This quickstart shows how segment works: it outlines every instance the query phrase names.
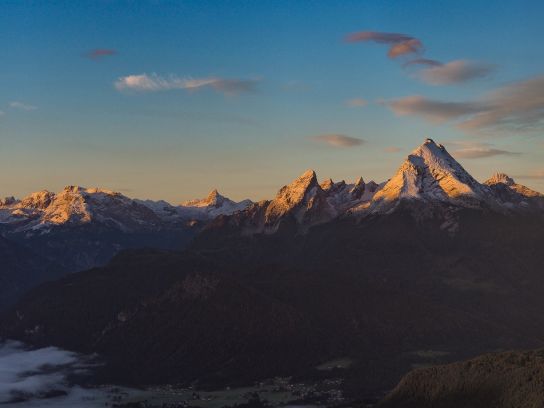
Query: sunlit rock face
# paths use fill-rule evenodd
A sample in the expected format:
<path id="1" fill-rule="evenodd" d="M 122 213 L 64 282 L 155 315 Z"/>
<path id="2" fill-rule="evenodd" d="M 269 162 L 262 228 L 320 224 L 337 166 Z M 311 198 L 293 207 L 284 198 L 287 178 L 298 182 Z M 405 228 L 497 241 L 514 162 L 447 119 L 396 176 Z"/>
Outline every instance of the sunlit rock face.
<path id="1" fill-rule="evenodd" d="M 514 211 L 520 211 L 531 212 L 544 210 L 544 195 L 523 185 L 516 183 L 514 179 L 503 173 L 495 173 L 492 177 L 483 183 L 490 187 L 493 193 L 504 206 Z"/>
<path id="2" fill-rule="evenodd" d="M 205 229 L 204 236 L 249 236 L 257 234 L 274 234 L 288 227 L 293 233 L 306 234 L 310 228 L 336 220 L 353 218 L 356 223 L 362 218 L 391 214 L 399 210 L 410 212 L 412 217 L 423 223 L 433 219 L 450 235 L 458 232 L 460 211 L 467 210 L 514 214 L 535 211 L 539 217 L 544 206 L 541 195 L 515 182 L 504 174 L 495 175 L 489 182 L 480 183 L 465 170 L 447 151 L 443 145 L 435 143 L 431 138 L 426 140 L 408 156 L 390 180 L 379 184 L 372 181 L 365 183 L 361 176 L 353 185 L 343 181 L 335 182 L 329 178 L 319 183 L 314 170 L 308 170 L 288 185 L 282 187 L 273 200 L 260 202 L 234 214 L 211 222 Z"/>
<path id="3" fill-rule="evenodd" d="M 433 202 L 439 202 L 467 207 L 479 207 L 484 203 L 492 206 L 497 204 L 488 187 L 481 184 L 477 181 L 447 152 L 443 145 L 437 144 L 431 139 L 426 139 L 424 143 L 411 153 L 395 174 L 373 198 L 372 211 L 379 211 L 388 210 L 402 200 L 421 200 Z"/>
<path id="4" fill-rule="evenodd" d="M 128 231 L 156 227 L 160 222 L 160 218 L 150 209 L 119 193 L 96 188 L 87 189 L 79 186 L 68 186 L 58 193 L 53 193 L 45 190 L 31 194 L 20 201 L 13 201 L 0 205 L 2 220 L 5 224 L 11 224 L 16 232 L 45 233 L 56 226 L 69 225 L 79 225 L 94 222 L 114 225 L 121 230 Z"/>
<path id="5" fill-rule="evenodd" d="M 319 185 L 315 172 L 312 170 L 308 170 L 290 184 L 282 188 L 268 206 L 265 213 L 265 225 L 270 229 L 277 229 L 282 218 L 290 214 L 298 224 L 311 224 L 323 222 L 329 220 L 333 217 L 335 212 L 333 207 L 327 201 L 325 192 Z"/>
<path id="6" fill-rule="evenodd" d="M 361 177 L 354 184 L 348 184 L 344 181 L 334 182 L 331 178 L 319 183 L 315 171 L 309 169 L 289 184 L 282 187 L 273 200 L 265 200 L 254 204 L 243 210 L 228 216 L 218 218 L 205 227 L 208 231 L 220 229 L 227 229 L 238 235 L 273 234 L 281 230 L 289 229 L 297 233 L 306 233 L 311 227 L 329 222 L 346 214 L 349 209 L 364 202 L 368 202 L 378 189 L 378 185 L 372 181 L 366 184 Z"/>
<path id="7" fill-rule="evenodd" d="M 194 219 L 201 220 L 208 220 L 220 214 L 229 214 L 246 208 L 251 204 L 250 200 L 235 202 L 221 195 L 214 189 L 207 198 L 194 200 L 175 206 L 163 201 L 141 200 L 128 198 L 120 193 L 104 189 L 75 186 L 68 186 L 56 194 L 45 190 L 33 193 L 21 200 L 10 197 L 0 201 L 0 222 L 6 225 L 11 225 L 16 232 L 42 233 L 49 232 L 52 227 L 66 225 L 81 225 L 95 222 L 113 227 L 126 232 L 146 230 L 154 230 L 162 228 L 167 224 L 182 224 Z"/>

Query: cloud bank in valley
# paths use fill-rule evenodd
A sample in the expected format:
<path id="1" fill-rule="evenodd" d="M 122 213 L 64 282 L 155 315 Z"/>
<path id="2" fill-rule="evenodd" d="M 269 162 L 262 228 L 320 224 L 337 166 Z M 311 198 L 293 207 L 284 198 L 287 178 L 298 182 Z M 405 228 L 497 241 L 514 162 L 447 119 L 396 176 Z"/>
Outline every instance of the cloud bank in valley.
<path id="1" fill-rule="evenodd" d="M 68 408 L 74 407 L 83 408 L 112 405 L 112 389 L 102 387 L 98 388 L 89 388 L 70 383 L 69 378 L 78 378 L 83 381 L 85 376 L 90 373 L 97 363 L 94 357 L 83 355 L 54 347 L 46 347 L 38 349 L 28 349 L 22 343 L 15 341 L 6 341 L 0 344 L 0 405 L 7 404 L 13 406 Z M 142 391 L 124 388 L 112 387 L 134 396 L 142 395 Z"/>
<path id="2" fill-rule="evenodd" d="M 6 403 L 21 395 L 39 395 L 54 389 L 60 389 L 64 390 L 66 386 L 65 381 L 66 371 L 81 361 L 77 354 L 53 347 L 49 347 L 35 350 L 24 350 L 23 345 L 17 342 L 9 341 L 0 345 L 0 403 Z M 44 367 L 56 367 L 63 367 L 58 370 L 45 370 Z"/>

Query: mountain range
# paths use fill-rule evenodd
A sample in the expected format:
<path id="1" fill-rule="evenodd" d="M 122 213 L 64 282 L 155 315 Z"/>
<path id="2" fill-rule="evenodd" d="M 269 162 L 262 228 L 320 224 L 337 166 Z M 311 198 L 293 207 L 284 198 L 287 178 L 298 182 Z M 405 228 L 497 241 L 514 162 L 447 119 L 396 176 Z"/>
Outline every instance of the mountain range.
<path id="1" fill-rule="evenodd" d="M 77 186 L 68 186 L 56 194 L 45 190 L 33 193 L 20 200 L 10 197 L 0 200 L 0 233 L 5 241 L 28 254 L 20 259 L 42 259 L 42 262 L 22 262 L 16 267 L 3 263 L 6 271 L 3 276 L 6 281 L 0 290 L 0 307 L 8 304 L 26 290 L 42 282 L 70 273 L 105 264 L 120 250 L 128 248 L 142 248 L 146 247 L 179 250 L 186 246 L 197 231 L 208 221 L 219 214 L 228 214 L 246 207 L 252 202 L 248 200 L 237 203 L 221 195 L 214 189 L 206 198 L 174 206 L 164 201 L 139 200 L 129 198 L 117 192 L 95 188 L 89 189 Z M 48 269 L 37 271 L 31 265 L 45 265 L 49 263 L 57 266 Z M 0 248 L 3 259 L 10 259 L 11 249 Z"/>
<path id="2" fill-rule="evenodd" d="M 177 231 L 177 238 L 196 219 L 198 227 L 182 252 L 166 245 L 152 249 L 127 249 L 120 252 L 109 263 L 38 286 L 2 315 L 0 330 L 6 336 L 36 345 L 54 345 L 77 351 L 100 353 L 107 364 L 98 373 L 99 380 L 138 384 L 189 382 L 211 385 L 233 385 L 277 375 L 316 376 L 316 366 L 339 357 L 352 361 L 352 365 L 333 373 L 344 378 L 344 392 L 356 398 L 380 395 L 395 386 L 404 373 L 419 365 L 445 363 L 493 350 L 544 346 L 544 277 L 541 266 L 544 262 L 544 196 L 500 173 L 480 184 L 439 144 L 428 138 L 406 158 L 392 178 L 383 183 L 367 182 L 360 178 L 352 184 L 327 180 L 320 183 L 312 169 L 279 190 L 275 198 L 254 203 L 229 204 L 227 213 L 210 211 L 210 204 L 222 202 L 214 192 L 205 201 L 192 201 L 180 206 L 104 197 L 106 193 L 78 189 L 88 207 L 72 205 L 76 230 L 95 221 L 105 230 L 123 225 L 124 231 L 139 231 L 137 225 L 161 226 L 159 235 Z M 71 218 L 56 215 L 57 204 L 47 211 L 42 208 L 16 224 L 18 202 L 8 200 L 1 209 L 7 212 L 5 237 L 46 237 L 58 228 L 52 221 Z M 117 202 L 126 209 L 111 217 L 100 211 L 106 203 Z M 189 208 L 203 218 L 179 216 Z M 58 195 L 72 198 L 74 188 Z M 66 240 L 59 247 L 69 251 Z"/>

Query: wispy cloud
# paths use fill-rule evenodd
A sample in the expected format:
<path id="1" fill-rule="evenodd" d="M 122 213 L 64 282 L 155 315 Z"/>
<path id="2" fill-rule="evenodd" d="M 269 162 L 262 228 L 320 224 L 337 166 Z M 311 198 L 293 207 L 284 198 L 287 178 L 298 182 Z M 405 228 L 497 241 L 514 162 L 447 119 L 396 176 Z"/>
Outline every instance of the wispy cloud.
<path id="1" fill-rule="evenodd" d="M 458 150 L 452 152 L 453 156 L 460 158 L 475 159 L 482 158 L 486 158 L 495 156 L 514 155 L 518 155 L 521 153 L 507 151 L 505 150 L 488 147 L 474 147 L 470 148 L 466 148 Z"/>
<path id="2" fill-rule="evenodd" d="M 499 88 L 474 101 L 454 102 L 429 99 L 422 96 L 411 96 L 387 102 L 386 103 L 397 115 L 410 115 L 419 116 L 432 122 L 454 121 L 457 127 L 467 132 L 498 131 L 517 132 L 540 131 L 544 130 L 544 75 L 534 78 L 513 83 Z"/>
<path id="3" fill-rule="evenodd" d="M 492 73 L 496 67 L 492 64 L 477 62 L 462 60 L 457 60 L 444 64 L 435 64 L 420 71 L 418 76 L 425 82 L 434 85 L 456 84 L 470 81 L 476 79 L 485 77 Z"/>
<path id="4" fill-rule="evenodd" d="M 495 144 L 470 140 L 460 140 L 456 141 L 449 141 L 445 143 L 448 148 L 451 148 L 452 155 L 457 158 L 476 159 L 498 156 L 516 156 L 522 153 L 498 148 L 494 145 Z"/>
<path id="5" fill-rule="evenodd" d="M 253 79 L 249 80 L 233 79 L 227 79 L 215 77 L 205 78 L 182 78 L 174 76 L 163 77 L 153 73 L 149 74 L 130 75 L 121 77 L 114 83 L 115 88 L 120 91 L 130 90 L 144 92 L 150 92 L 174 90 L 192 90 L 194 91 L 207 88 L 229 95 L 251 92 L 255 91 L 258 80 Z"/>
<path id="6" fill-rule="evenodd" d="M 361 32 L 353 33 L 344 38 L 348 42 L 373 42 L 388 45 L 389 49 L 387 55 L 394 60 L 401 56 L 405 56 L 409 59 L 403 65 L 404 68 L 416 67 L 421 68 L 416 76 L 425 82 L 434 85 L 445 85 L 462 83 L 487 76 L 494 71 L 496 67 L 492 64 L 463 60 L 456 60 L 446 63 L 433 59 L 421 57 L 425 50 L 421 40 L 410 35 L 397 33 L 380 32 L 370 31 L 365 31 Z"/>
<path id="7" fill-rule="evenodd" d="M 95 60 L 103 59 L 103 58 L 112 56 L 117 55 L 118 52 L 113 49 L 100 48 L 91 50 L 85 54 L 87 58 Z"/>
<path id="8" fill-rule="evenodd" d="M 482 104 L 486 106 L 485 110 L 479 112 L 460 123 L 459 127 L 465 130 L 496 128 L 518 131 L 542 130 L 544 122 L 544 74 L 535 78 L 514 83 L 497 89 L 489 94 L 483 99 Z"/>
<path id="9" fill-rule="evenodd" d="M 423 51 L 423 43 L 418 39 L 409 35 L 397 33 L 366 31 L 353 33 L 344 38 L 348 42 L 373 42 L 390 46 L 388 53 L 389 58 L 396 58 L 403 55 L 416 54 Z"/>
<path id="10" fill-rule="evenodd" d="M 5 112 L 1 111 L 0 112 L 0 116 L 6 115 L 5 114 Z"/>
<path id="11" fill-rule="evenodd" d="M 354 108 L 357 107 L 363 107 L 367 105 L 368 105 L 368 101 L 362 98 L 352 98 L 354 99 L 350 99 L 345 102 L 346 106 Z"/>
<path id="12" fill-rule="evenodd" d="M 450 120 L 473 114 L 485 109 L 485 108 L 476 103 L 466 102 L 448 102 L 430 99 L 424 97 L 419 95 L 415 95 L 391 101 L 386 103 L 394 113 L 400 116 L 411 116 L 413 115 L 420 116 L 434 123 L 441 123 Z"/>
<path id="13" fill-rule="evenodd" d="M 403 150 L 399 147 L 395 146 L 390 146 L 388 147 L 387 147 L 383 150 L 387 153 L 397 153 L 402 151 Z"/>
<path id="14" fill-rule="evenodd" d="M 391 46 L 389 50 L 387 55 L 391 58 L 396 58 L 403 55 L 415 54 L 419 53 L 423 51 L 423 45 L 421 41 L 417 39 L 410 39 L 410 40 L 398 43 Z"/>
<path id="15" fill-rule="evenodd" d="M 38 108 L 37 107 L 32 105 L 17 101 L 12 101 L 14 102 L 10 102 L 9 105 L 11 108 L 20 110 L 29 111 L 35 110 Z"/>
<path id="16" fill-rule="evenodd" d="M 365 142 L 363 139 L 356 138 L 341 134 L 326 134 L 324 135 L 320 135 L 311 137 L 310 139 L 316 142 L 326 144 L 333 147 L 353 147 L 361 145 Z"/>

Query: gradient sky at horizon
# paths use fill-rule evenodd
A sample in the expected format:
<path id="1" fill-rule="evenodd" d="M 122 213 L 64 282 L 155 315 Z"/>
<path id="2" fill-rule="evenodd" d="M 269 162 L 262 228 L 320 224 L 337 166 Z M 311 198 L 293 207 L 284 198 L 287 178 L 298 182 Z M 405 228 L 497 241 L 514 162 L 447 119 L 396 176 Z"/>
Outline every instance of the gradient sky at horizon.
<path id="1" fill-rule="evenodd" d="M 537 1 L 447 1 L 273 1 L 129 1 L 5 1 L 0 4 L 0 195 L 22 196 L 40 189 L 59 190 L 65 185 L 99 186 L 141 198 L 164 199 L 173 202 L 204 196 L 213 188 L 232 198 L 270 199 L 279 188 L 309 168 L 315 169 L 319 178 L 384 180 L 392 176 L 406 155 L 429 136 L 442 144 L 481 182 L 496 171 L 504 171 L 524 184 L 544 192 L 544 24 L 544 3 Z M 388 58 L 389 45 L 369 41 L 345 42 L 347 35 L 365 31 L 406 34 L 421 42 L 425 51 Z M 440 66 L 404 63 L 422 58 L 440 61 Z M 482 113 L 486 114 L 486 126 L 464 122 Z"/>

